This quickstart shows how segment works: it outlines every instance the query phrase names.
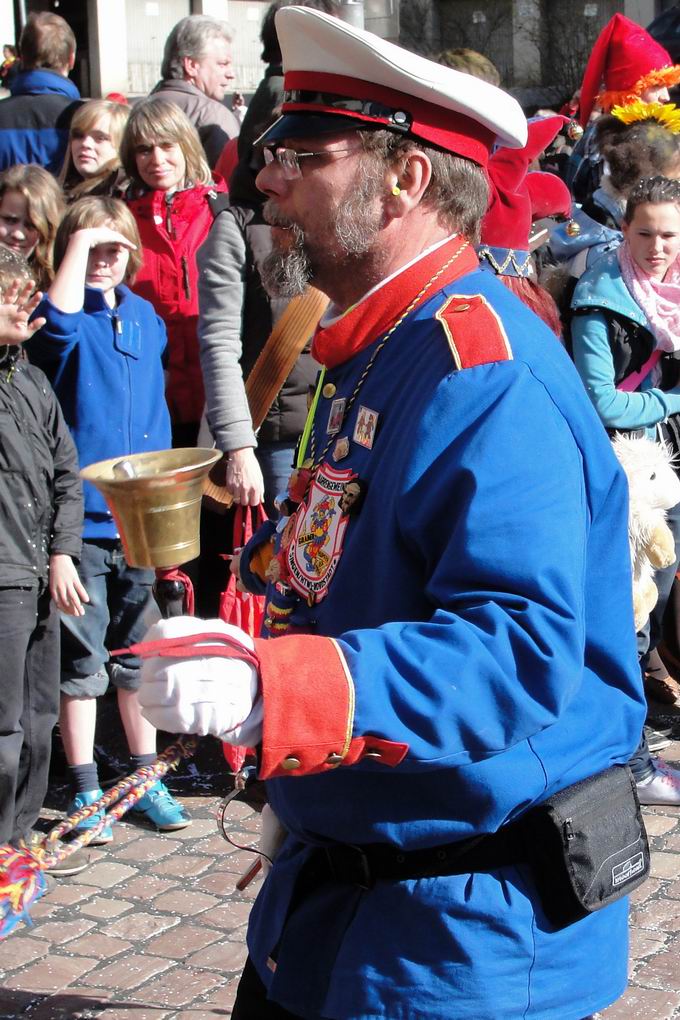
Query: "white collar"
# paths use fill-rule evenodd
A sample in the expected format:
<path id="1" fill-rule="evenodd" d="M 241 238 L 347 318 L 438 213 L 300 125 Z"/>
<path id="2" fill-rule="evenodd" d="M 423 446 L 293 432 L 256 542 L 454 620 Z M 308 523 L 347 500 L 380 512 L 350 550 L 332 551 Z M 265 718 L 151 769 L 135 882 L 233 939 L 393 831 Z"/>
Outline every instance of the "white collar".
<path id="1" fill-rule="evenodd" d="M 329 304 L 319 324 L 321 328 L 326 328 L 340 319 L 351 310 L 373 295 L 398 275 L 406 271 L 420 260 L 424 258 L 456 237 L 457 233 L 453 233 L 442 240 L 432 245 L 420 253 L 414 258 L 375 285 L 357 301 L 348 308 L 340 311 L 334 304 Z"/>

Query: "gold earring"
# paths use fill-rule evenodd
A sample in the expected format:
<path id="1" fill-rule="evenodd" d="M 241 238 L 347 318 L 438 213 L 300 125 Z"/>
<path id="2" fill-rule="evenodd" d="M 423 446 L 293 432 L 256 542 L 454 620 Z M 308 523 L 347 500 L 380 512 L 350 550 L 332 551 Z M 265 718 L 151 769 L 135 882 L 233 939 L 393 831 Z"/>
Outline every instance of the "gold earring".
<path id="1" fill-rule="evenodd" d="M 392 195 L 396 196 L 400 195 L 401 191 L 401 189 L 398 184 L 396 184 L 392 187 L 391 191 Z"/>

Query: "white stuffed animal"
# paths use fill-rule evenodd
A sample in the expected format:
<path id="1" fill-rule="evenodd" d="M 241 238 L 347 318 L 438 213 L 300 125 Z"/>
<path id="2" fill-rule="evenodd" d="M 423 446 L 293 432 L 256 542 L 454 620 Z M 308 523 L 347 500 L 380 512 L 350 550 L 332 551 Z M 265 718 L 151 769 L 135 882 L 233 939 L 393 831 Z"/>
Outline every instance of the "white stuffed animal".
<path id="1" fill-rule="evenodd" d="M 680 502 L 680 481 L 673 467 L 671 450 L 666 444 L 645 438 L 617 435 L 613 441 L 614 450 L 627 476 L 629 488 L 629 539 L 633 572 L 633 598 L 636 630 L 640 629 L 647 620 L 658 599 L 658 591 L 654 581 L 654 570 L 671 565 L 675 559 L 675 546 L 673 536 L 666 522 L 666 511 Z"/>

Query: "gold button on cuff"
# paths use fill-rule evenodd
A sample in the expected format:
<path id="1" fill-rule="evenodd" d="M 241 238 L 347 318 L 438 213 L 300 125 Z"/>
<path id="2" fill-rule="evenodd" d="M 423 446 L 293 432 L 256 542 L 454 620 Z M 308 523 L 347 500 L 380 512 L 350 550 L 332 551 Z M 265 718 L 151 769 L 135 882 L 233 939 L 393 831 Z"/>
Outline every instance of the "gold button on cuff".
<path id="1" fill-rule="evenodd" d="M 282 761 L 281 766 L 284 770 L 290 771 L 295 770 L 301 767 L 301 763 L 299 759 L 295 757 L 291 756 L 286 758 Z"/>
<path id="2" fill-rule="evenodd" d="M 343 760 L 343 755 L 336 753 L 330 753 L 325 760 L 327 764 L 336 766 L 341 764 Z"/>
<path id="3" fill-rule="evenodd" d="M 322 392 L 323 398 L 330 399 L 335 396 L 336 392 L 336 386 L 332 383 L 326 383 L 323 387 Z"/>

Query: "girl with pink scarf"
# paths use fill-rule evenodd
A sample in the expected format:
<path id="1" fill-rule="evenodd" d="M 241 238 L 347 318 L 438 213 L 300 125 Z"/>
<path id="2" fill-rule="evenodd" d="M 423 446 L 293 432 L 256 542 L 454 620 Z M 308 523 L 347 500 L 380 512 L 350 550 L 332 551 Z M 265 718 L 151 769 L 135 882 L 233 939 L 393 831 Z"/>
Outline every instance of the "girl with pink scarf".
<path id="1" fill-rule="evenodd" d="M 581 278 L 573 294 L 571 329 L 574 360 L 589 395 L 606 429 L 613 431 L 637 431 L 652 437 L 663 437 L 680 452 L 680 181 L 658 176 L 640 181 L 631 192 L 626 207 L 623 226 L 624 241 L 618 250 L 602 256 Z M 650 674 L 660 660 L 656 651 L 664 613 L 680 557 L 680 505 L 669 512 L 668 523 L 675 537 L 676 563 L 654 575 L 660 597 L 647 626 L 637 637 L 643 674 Z M 657 765 L 650 755 L 644 739 L 631 764 L 638 786 L 641 803 L 680 805 L 680 774 Z"/>

